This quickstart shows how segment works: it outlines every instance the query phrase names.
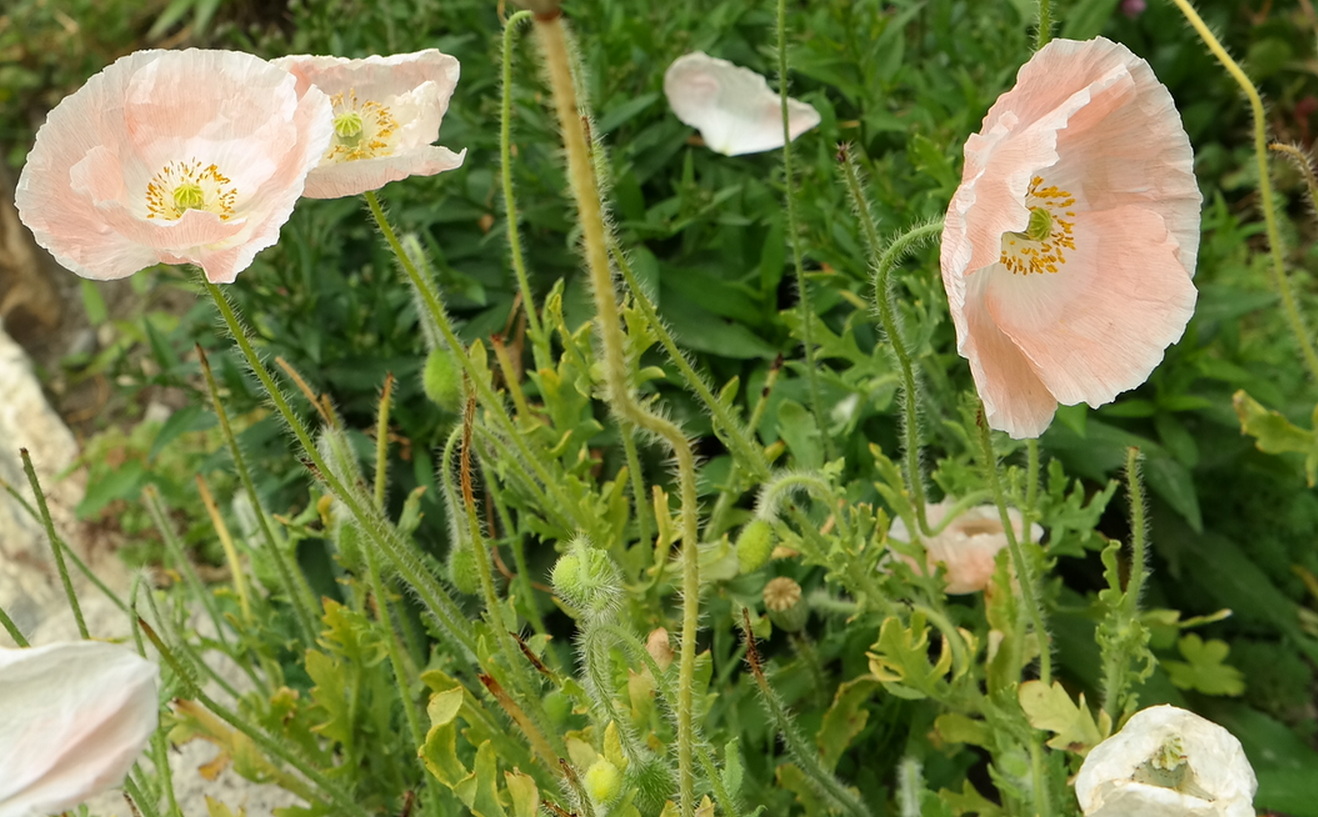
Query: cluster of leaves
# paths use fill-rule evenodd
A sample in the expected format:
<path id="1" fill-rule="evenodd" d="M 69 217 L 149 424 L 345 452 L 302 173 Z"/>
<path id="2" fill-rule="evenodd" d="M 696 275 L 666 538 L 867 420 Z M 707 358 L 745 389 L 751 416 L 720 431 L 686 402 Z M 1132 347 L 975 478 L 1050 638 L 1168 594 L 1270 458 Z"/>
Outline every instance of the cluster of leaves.
<path id="1" fill-rule="evenodd" d="M 703 653 L 695 693 L 704 741 L 723 757 L 705 782 L 775 813 L 846 809 L 846 796 L 819 782 L 836 774 L 867 803 L 887 803 L 915 760 L 931 814 L 996 813 L 1028 800 L 1028 724 L 1053 733 L 1046 778 L 1059 788 L 1078 757 L 1138 702 L 1192 703 L 1234 730 L 1252 752 L 1271 742 L 1284 760 L 1260 767 L 1261 803 L 1304 815 L 1313 783 L 1304 777 L 1311 706 L 1318 646 L 1318 557 L 1310 545 L 1318 501 L 1303 488 L 1314 394 L 1274 313 L 1251 206 L 1245 111 L 1222 73 L 1163 3 L 1130 20 L 1109 0 L 1081 0 L 1065 8 L 1064 36 L 1113 35 L 1147 56 L 1177 98 L 1196 150 L 1207 201 L 1196 319 L 1147 386 L 1098 413 L 1065 409 L 1046 436 L 1038 519 L 1050 533 L 1032 566 L 1043 574 L 1059 674 L 1104 706 L 1098 714 L 1058 685 L 1013 686 L 1041 650 L 1004 575 L 982 600 L 948 602 L 935 579 L 886 561 L 880 542 L 891 516 L 911 513 L 898 466 L 897 376 L 869 315 L 872 283 L 862 236 L 837 170 L 836 141 L 848 141 L 867 176 L 874 215 L 890 230 L 940 215 L 959 179 L 960 145 L 1027 54 L 1031 3 L 817 1 L 791 9 L 793 92 L 821 110 L 822 126 L 798 142 L 796 191 L 825 412 L 811 412 L 779 162 L 771 155 L 729 161 L 690 145 L 690 131 L 665 113 L 661 72 L 676 55 L 699 48 L 772 74 L 771 14 L 735 1 L 643 7 L 588 0 L 569 4 L 606 160 L 618 237 L 665 325 L 717 390 L 719 403 L 746 416 L 767 464 L 821 475 L 829 490 L 785 509 L 772 530 L 787 557 L 741 572 L 731 541 L 751 517 L 752 494 L 770 475 L 734 452 L 706 406 L 687 391 L 641 303 L 625 310 L 640 388 L 700 442 L 706 529 Z M 331 777 L 332 788 L 366 811 L 396 811 L 412 789 L 431 810 L 462 805 L 480 815 L 533 814 L 539 797 L 561 785 L 525 735 L 529 725 L 578 770 L 606 769 L 567 798 L 655 814 L 672 787 L 655 755 L 674 739 L 663 651 L 637 653 L 647 632 L 674 626 L 675 569 L 667 554 L 678 529 L 659 452 L 631 442 L 598 401 L 588 290 L 579 269 L 554 125 L 529 49 L 517 50 L 513 80 L 514 176 L 533 289 L 554 338 L 555 363 L 528 371 L 520 299 L 507 264 L 498 165 L 498 13 L 491 2 L 356 3 L 298 0 L 286 29 L 231 29 L 229 35 L 259 53 L 318 52 L 353 56 L 438 47 L 463 59 L 463 79 L 440 141 L 470 150 L 464 169 L 388 188 L 391 217 L 417 238 L 490 386 L 513 399 L 519 431 L 552 477 L 537 479 L 506 433 L 475 424 L 487 542 L 510 565 L 502 617 L 526 637 L 524 666 L 487 619 L 472 624 L 480 678 L 417 602 L 368 587 L 367 534 L 328 511 L 205 306 L 145 330 L 159 382 L 190 392 L 192 405 L 158 431 L 102 444 L 144 465 L 108 480 L 94 500 L 122 498 L 148 477 L 185 505 L 192 473 L 231 468 L 214 435 L 192 343 L 207 349 L 265 506 L 287 511 L 278 539 L 316 591 L 287 588 L 270 556 L 252 548 L 262 594 L 245 613 L 234 596 L 219 599 L 241 644 L 204 643 L 255 659 L 264 672 L 241 714 Z M 270 358 L 281 358 L 334 401 L 349 451 L 373 463 L 373 430 L 386 372 L 394 375 L 388 514 L 471 611 L 482 591 L 451 456 L 461 408 L 424 399 L 417 303 L 355 201 L 304 202 L 274 247 L 230 290 Z M 962 409 L 969 378 L 955 354 L 932 253 L 921 253 L 896 281 L 908 340 L 922 372 L 927 454 L 939 492 L 966 497 L 984 489 L 973 416 Z M 1274 130 L 1304 141 L 1308 126 L 1312 21 L 1218 9 L 1210 17 L 1274 99 Z M 612 617 L 632 638 L 615 637 L 543 585 L 555 558 L 582 531 L 622 571 Z M 1143 452 L 1154 568 L 1140 615 L 1123 596 L 1125 515 L 1112 499 L 1128 445 Z M 307 790 L 249 736 L 183 707 L 176 737 L 205 736 L 245 775 Z M 814 618 L 794 632 L 772 624 L 761 593 L 778 576 L 801 585 Z M 397 739 L 425 699 L 424 779 Z M 215 448 L 162 461 L 160 439 L 201 431 Z M 1025 506 L 1030 473 L 1013 447 L 1005 480 L 1013 503 Z M 323 596 L 315 640 L 298 631 L 296 596 Z M 1123 698 L 1104 685 L 1114 654 L 1133 685 Z M 764 718 L 760 674 L 791 719 Z M 513 365 L 485 364 L 486 351 L 503 347 Z M 736 635 L 745 616 L 759 647 Z M 581 674 L 568 646 L 580 637 Z M 606 762 L 622 782 L 610 792 Z M 758 672 L 740 671 L 750 650 Z"/>

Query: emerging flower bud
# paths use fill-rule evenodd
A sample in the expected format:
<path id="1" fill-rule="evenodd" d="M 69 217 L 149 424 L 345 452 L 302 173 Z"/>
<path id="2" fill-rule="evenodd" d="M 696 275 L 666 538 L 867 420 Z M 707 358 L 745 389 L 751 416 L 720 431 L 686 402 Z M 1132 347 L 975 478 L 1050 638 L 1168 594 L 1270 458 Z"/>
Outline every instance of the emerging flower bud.
<path id="1" fill-rule="evenodd" d="M 1086 817 L 1246 817 L 1254 817 L 1252 802 L 1258 782 L 1238 740 L 1224 728 L 1186 710 L 1167 705 L 1146 708 L 1132 716 L 1121 731 L 1096 746 L 1086 758 L 1075 781 L 1076 796 Z"/>
<path id="2" fill-rule="evenodd" d="M 748 523 L 742 530 L 735 544 L 740 572 L 744 574 L 755 571 L 768 561 L 772 553 L 776 537 L 771 523 L 764 519 L 757 518 Z"/>
<path id="3" fill-rule="evenodd" d="M 581 612 L 591 616 L 602 615 L 613 607 L 621 593 L 622 581 L 621 575 L 607 552 L 595 548 L 583 537 L 578 537 L 571 542 L 566 553 L 557 561 L 552 571 L 551 580 L 556 593 Z"/>
<path id="4" fill-rule="evenodd" d="M 591 799 L 597 805 L 604 805 L 614 799 L 621 791 L 622 776 L 615 764 L 604 758 L 599 758 L 587 770 L 584 777 L 585 788 Z"/>

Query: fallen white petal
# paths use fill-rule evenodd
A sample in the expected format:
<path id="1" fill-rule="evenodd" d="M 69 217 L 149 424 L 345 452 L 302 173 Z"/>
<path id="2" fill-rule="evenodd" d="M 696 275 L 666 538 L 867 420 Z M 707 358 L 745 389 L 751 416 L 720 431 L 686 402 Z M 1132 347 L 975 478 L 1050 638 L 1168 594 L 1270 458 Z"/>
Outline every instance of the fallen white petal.
<path id="1" fill-rule="evenodd" d="M 156 728 L 158 717 L 158 667 L 127 648 L 107 643 L 84 641 L 21 649 L 0 648 L 0 780 L 0 817 L 36 817 L 66 810 L 104 790 L 119 785 Z"/>
<path id="2" fill-rule="evenodd" d="M 679 57 L 665 73 L 664 90 L 671 108 L 682 122 L 698 129 L 707 146 L 719 153 L 730 156 L 760 152 L 780 148 L 785 144 L 779 95 L 770 89 L 764 76 L 722 59 L 710 57 L 701 51 Z M 794 99 L 788 99 L 788 119 L 792 141 L 820 123 L 820 115 L 811 105 Z"/>

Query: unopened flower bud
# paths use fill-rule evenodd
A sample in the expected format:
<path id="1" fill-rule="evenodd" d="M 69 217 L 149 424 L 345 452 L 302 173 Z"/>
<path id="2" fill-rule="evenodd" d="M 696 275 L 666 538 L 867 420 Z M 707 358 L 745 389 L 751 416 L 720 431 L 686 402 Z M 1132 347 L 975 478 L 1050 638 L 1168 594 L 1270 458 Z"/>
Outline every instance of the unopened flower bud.
<path id="1" fill-rule="evenodd" d="M 599 758 L 589 767 L 584 776 L 584 784 L 587 792 L 594 804 L 603 805 L 614 799 L 621 791 L 622 776 L 615 764 L 604 758 Z"/>
<path id="2" fill-rule="evenodd" d="M 803 628 L 809 616 L 809 606 L 802 601 L 802 589 L 796 581 L 787 577 L 777 577 L 768 582 L 763 591 L 763 597 L 768 616 L 775 626 L 787 632 L 798 632 Z"/>
<path id="3" fill-rule="evenodd" d="M 423 389 L 428 398 L 441 408 L 451 412 L 458 412 L 462 406 L 462 374 L 460 365 L 450 349 L 436 347 L 427 357 L 423 374 Z"/>
<path id="4" fill-rule="evenodd" d="M 740 572 L 744 574 L 757 570 L 768 561 L 775 545 L 775 535 L 772 524 L 768 520 L 756 518 L 743 528 L 736 542 L 736 549 Z"/>
<path id="5" fill-rule="evenodd" d="M 603 614 L 613 607 L 621 593 L 622 578 L 608 553 L 593 547 L 581 536 L 571 542 L 566 553 L 557 560 L 551 575 L 551 581 L 556 593 L 578 610 L 591 616 Z"/>
<path id="6" fill-rule="evenodd" d="M 447 567 L 450 581 L 459 592 L 470 595 L 480 593 L 480 577 L 474 548 L 468 545 L 455 545 L 449 549 Z"/>

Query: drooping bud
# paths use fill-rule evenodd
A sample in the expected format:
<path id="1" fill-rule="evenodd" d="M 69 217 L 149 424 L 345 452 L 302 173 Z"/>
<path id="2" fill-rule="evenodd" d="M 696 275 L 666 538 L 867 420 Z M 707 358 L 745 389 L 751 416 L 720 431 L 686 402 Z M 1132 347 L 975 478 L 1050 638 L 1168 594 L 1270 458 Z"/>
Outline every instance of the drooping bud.
<path id="1" fill-rule="evenodd" d="M 423 372 L 423 389 L 428 398 L 441 408 L 456 413 L 462 409 L 462 373 L 461 368 L 452 351 L 446 348 L 437 347 L 428 355 Z"/>
<path id="2" fill-rule="evenodd" d="M 776 538 L 771 521 L 759 518 L 755 518 L 743 528 L 736 542 L 736 549 L 740 571 L 744 574 L 757 570 L 767 562 L 773 550 Z"/>
<path id="3" fill-rule="evenodd" d="M 480 577 L 474 548 L 464 543 L 451 546 L 448 554 L 447 567 L 450 581 L 459 592 L 470 595 L 480 593 Z"/>
<path id="4" fill-rule="evenodd" d="M 584 614 L 596 616 L 606 613 L 613 608 L 622 592 L 622 577 L 608 552 L 594 548 L 583 536 L 579 536 L 570 543 L 566 552 L 557 561 L 552 571 L 551 580 L 556 593 Z"/>

